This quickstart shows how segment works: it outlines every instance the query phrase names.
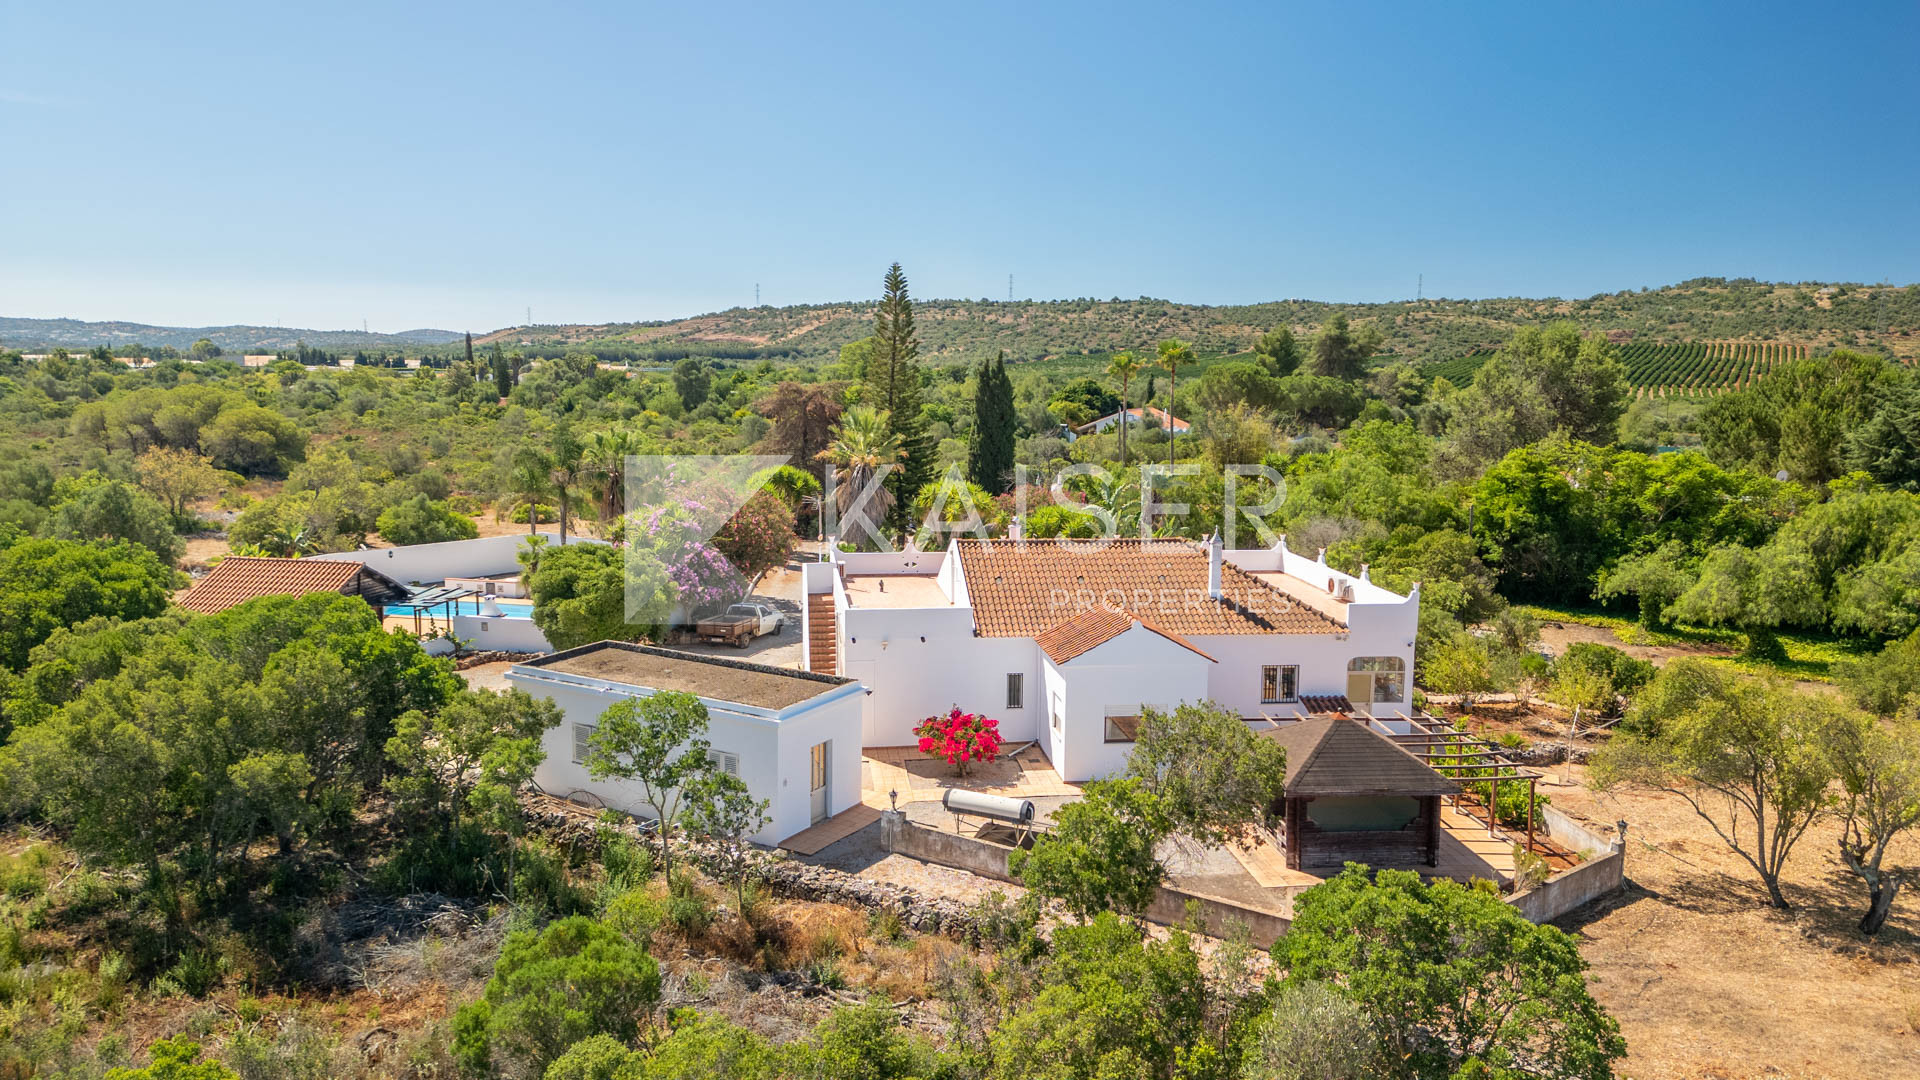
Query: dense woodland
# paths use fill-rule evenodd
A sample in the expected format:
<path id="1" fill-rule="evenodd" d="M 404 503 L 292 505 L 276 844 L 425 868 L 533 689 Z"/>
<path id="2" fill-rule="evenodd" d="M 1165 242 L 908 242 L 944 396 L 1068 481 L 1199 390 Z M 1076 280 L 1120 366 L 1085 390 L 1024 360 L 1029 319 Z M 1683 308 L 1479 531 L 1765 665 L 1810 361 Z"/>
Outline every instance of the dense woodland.
<path id="1" fill-rule="evenodd" d="M 620 618 L 631 574 L 691 608 L 731 599 L 726 574 L 751 577 L 840 510 L 836 534 L 938 542 L 949 528 L 1081 536 L 1165 502 L 1188 507 L 1150 522 L 1159 535 L 1287 542 L 1394 588 L 1422 587 L 1417 684 L 1462 699 L 1507 690 L 1629 716 L 1595 773 L 1605 781 L 1726 791 L 1755 818 L 1732 842 L 1772 893 L 1803 821 L 1843 813 L 1871 935 L 1898 892 L 1880 857 L 1920 809 L 1920 376 L 1898 360 L 1920 292 L 1709 282 L 1567 303 L 1504 301 L 1192 308 L 1152 301 L 915 304 L 897 265 L 878 305 L 727 312 L 699 326 L 599 327 L 590 335 L 514 331 L 449 347 L 410 369 L 397 349 L 353 358 L 300 345 L 262 369 L 243 369 L 217 345 L 0 355 L 0 804 L 15 827 L 0 859 L 0 1076 L 1072 1077 L 1607 1076 L 1622 1050 L 1617 1029 L 1587 994 L 1571 937 L 1526 924 L 1483 890 L 1352 872 L 1303 897 L 1294 931 L 1263 960 L 1236 946 L 1142 931 L 1138 885 L 1161 875 L 1145 837 L 1218 835 L 1258 820 L 1277 766 L 1204 711 L 1149 721 L 1139 775 L 1092 787 L 1024 869 L 1032 903 L 982 910 L 989 932 L 962 948 L 874 919 L 809 930 L 755 891 L 755 858 L 719 856 L 755 815 L 723 782 L 657 752 L 666 732 L 698 737 L 697 709 L 628 718 L 595 738 L 600 768 L 687 788 L 689 853 L 604 825 L 588 843 L 564 844 L 532 826 L 517 797 L 556 713 L 527 696 L 477 692 L 353 598 L 267 598 L 209 617 L 169 607 L 195 537 L 278 556 L 474 536 L 477 519 L 605 534 L 653 561 L 582 547 L 528 552 L 536 618 L 556 645 L 658 632 Z M 401 911 L 428 896 L 465 929 L 393 932 L 438 943 L 411 970 L 443 992 L 385 1056 L 357 1054 L 323 1021 L 377 976 L 345 927 L 348 911 Z M 1610 329 L 1681 340 L 1744 337 L 1819 343 L 1752 384 L 1703 401 L 1636 398 Z M 789 457 L 710 545 L 694 521 L 623 505 L 627 455 L 732 452 Z M 1651 671 L 1602 646 L 1541 656 L 1539 620 L 1579 614 L 1611 619 L 1645 640 L 1738 640 L 1738 655 Z M 707 959 L 733 980 L 797 978 L 839 1003 L 812 1026 L 771 1032 L 719 1007 Z M 1147 403 L 1193 423 L 1190 435 L 1147 426 L 1069 437 L 1117 407 Z M 895 465 L 878 506 L 837 502 L 881 465 Z M 1497 351 L 1455 384 L 1423 365 L 1489 347 Z M 1780 675 L 1838 682 L 1838 695 L 1796 694 Z M 1728 745 L 1769 779 L 1744 788 Z M 826 466 L 854 483 L 823 490 Z M 133 371 L 114 352 L 159 360 Z"/>

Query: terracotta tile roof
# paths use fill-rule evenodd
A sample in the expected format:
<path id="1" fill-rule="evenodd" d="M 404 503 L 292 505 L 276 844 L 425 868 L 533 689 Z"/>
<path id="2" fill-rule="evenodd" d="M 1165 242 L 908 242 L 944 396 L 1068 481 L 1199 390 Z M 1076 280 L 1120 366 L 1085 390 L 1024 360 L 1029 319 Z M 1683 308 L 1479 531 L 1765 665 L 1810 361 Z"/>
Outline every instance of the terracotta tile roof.
<path id="1" fill-rule="evenodd" d="M 1301 695 L 1298 700 L 1307 714 L 1351 714 L 1355 709 L 1346 695 Z"/>
<path id="2" fill-rule="evenodd" d="M 1223 568 L 1221 600 L 1207 595 L 1208 557 L 1205 546 L 1189 540 L 1115 539 L 1092 551 L 1092 542 L 1024 541 L 961 539 L 955 542 L 978 632 L 987 637 L 1036 637 L 1087 611 L 1111 609 L 1150 619 L 1159 633 L 1193 635 L 1252 634 L 1330 634 L 1345 631 L 1345 626 L 1228 562 Z"/>
<path id="3" fill-rule="evenodd" d="M 1318 716 L 1259 732 L 1286 747 L 1288 755 L 1285 796 L 1289 798 L 1384 795 L 1415 796 L 1458 794 L 1460 786 L 1362 722 L 1339 717 Z"/>
<path id="4" fill-rule="evenodd" d="M 405 588 L 356 561 L 230 556 L 222 560 L 208 575 L 194 584 L 178 602 L 182 608 L 205 613 L 219 613 L 255 597 L 271 595 L 302 595 L 314 592 L 339 592 L 348 594 L 405 595 Z"/>
<path id="5" fill-rule="evenodd" d="M 1164 630 L 1150 622 L 1124 613 L 1097 608 L 1072 617 L 1037 636 L 1036 642 L 1055 664 L 1064 663 L 1078 657 L 1132 629 L 1137 624 L 1211 661 L 1216 659 L 1176 634 Z"/>

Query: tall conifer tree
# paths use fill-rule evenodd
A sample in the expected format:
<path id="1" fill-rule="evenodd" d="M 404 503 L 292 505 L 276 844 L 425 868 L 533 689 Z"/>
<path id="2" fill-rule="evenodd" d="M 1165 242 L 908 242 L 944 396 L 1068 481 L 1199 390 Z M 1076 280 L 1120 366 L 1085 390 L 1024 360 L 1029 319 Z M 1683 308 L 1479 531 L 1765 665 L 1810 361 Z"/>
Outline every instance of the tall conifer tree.
<path id="1" fill-rule="evenodd" d="M 932 476 L 932 448 L 928 445 L 921 410 L 921 373 L 917 358 L 918 346 L 907 280 L 899 262 L 891 265 L 883 279 L 883 295 L 876 317 L 873 351 L 865 377 L 870 390 L 869 403 L 889 414 L 889 423 L 905 454 L 900 467 L 887 482 L 896 498 L 891 522 L 898 528 L 908 527 L 913 498 Z"/>
<path id="2" fill-rule="evenodd" d="M 996 358 L 982 361 L 977 377 L 975 397 L 975 428 L 969 449 L 968 472 L 971 480 L 992 494 L 1003 494 L 1010 490 L 1014 463 L 1016 418 L 1012 386 L 1004 366 L 1004 350 Z"/>

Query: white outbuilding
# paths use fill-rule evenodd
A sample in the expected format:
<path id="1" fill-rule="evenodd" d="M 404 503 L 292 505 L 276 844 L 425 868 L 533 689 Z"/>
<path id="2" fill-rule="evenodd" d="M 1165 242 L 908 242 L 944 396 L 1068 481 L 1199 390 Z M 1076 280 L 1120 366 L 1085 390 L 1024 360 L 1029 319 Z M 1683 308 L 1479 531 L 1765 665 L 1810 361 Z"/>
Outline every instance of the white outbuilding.
<path id="1" fill-rule="evenodd" d="M 862 687 L 852 679 L 608 640 L 513 665 L 505 675 L 511 686 L 555 702 L 564 711 L 564 722 L 544 735 L 545 759 L 534 774 L 540 789 L 561 796 L 585 794 L 611 808 L 645 817 L 655 816 L 637 783 L 591 777 L 584 763 L 589 738 L 603 713 L 616 702 L 672 690 L 693 694 L 708 708 L 710 756 L 716 767 L 743 780 L 753 797 L 766 800 L 771 823 L 753 840 L 773 845 L 860 802 Z"/>

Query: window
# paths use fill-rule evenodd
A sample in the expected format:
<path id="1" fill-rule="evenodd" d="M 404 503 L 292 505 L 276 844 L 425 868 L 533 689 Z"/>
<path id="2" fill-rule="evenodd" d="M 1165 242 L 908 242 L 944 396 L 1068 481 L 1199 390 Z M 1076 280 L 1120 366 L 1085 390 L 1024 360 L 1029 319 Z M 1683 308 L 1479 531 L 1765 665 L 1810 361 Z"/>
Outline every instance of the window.
<path id="1" fill-rule="evenodd" d="M 588 755 L 590 737 L 595 729 L 593 725 L 575 723 L 572 725 L 573 743 L 572 763 L 577 764 L 584 764 Z"/>
<path id="2" fill-rule="evenodd" d="M 1349 663 L 1349 697 L 1354 698 L 1356 704 L 1388 702 L 1401 702 L 1405 700 L 1405 663 L 1400 657 L 1383 656 L 1379 657 L 1356 657 Z"/>
<path id="3" fill-rule="evenodd" d="M 714 750 L 709 750 L 707 754 L 708 759 L 717 771 L 737 778 L 739 774 L 739 758 L 737 754 Z"/>
<path id="4" fill-rule="evenodd" d="M 1104 742 L 1109 743 L 1131 743 L 1136 741 L 1140 717 L 1136 715 L 1108 715 L 1105 719 Z"/>
<path id="5" fill-rule="evenodd" d="M 1058 693 L 1051 695 L 1051 707 L 1050 712 L 1052 729 L 1056 732 L 1060 732 L 1062 725 L 1062 703 Z"/>
<path id="6" fill-rule="evenodd" d="M 1006 677 L 1006 709 L 1018 709 L 1023 708 L 1024 690 L 1024 673 L 1008 673 Z"/>
<path id="7" fill-rule="evenodd" d="M 1268 703 L 1297 701 L 1298 667 L 1293 665 L 1268 665 L 1262 667 L 1262 701 Z"/>

